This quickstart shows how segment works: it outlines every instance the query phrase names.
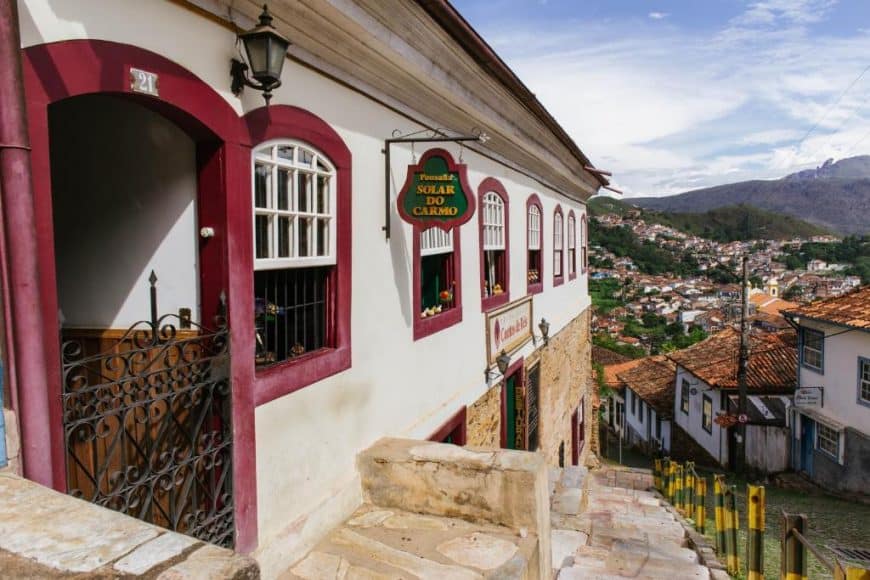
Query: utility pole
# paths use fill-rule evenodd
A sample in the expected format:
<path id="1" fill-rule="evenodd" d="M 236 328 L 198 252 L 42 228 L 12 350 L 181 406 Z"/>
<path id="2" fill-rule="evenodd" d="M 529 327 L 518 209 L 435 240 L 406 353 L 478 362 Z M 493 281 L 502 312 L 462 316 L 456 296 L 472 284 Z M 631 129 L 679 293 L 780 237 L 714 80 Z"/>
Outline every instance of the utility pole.
<path id="1" fill-rule="evenodd" d="M 742 303 L 740 343 L 737 379 L 738 387 L 738 416 L 745 415 L 747 410 L 747 387 L 750 346 L 749 303 L 749 291 L 748 258 L 744 254 L 742 262 Z M 737 434 L 735 442 L 735 471 L 742 474 L 745 469 L 745 446 L 746 424 L 738 421 L 737 428 Z"/>

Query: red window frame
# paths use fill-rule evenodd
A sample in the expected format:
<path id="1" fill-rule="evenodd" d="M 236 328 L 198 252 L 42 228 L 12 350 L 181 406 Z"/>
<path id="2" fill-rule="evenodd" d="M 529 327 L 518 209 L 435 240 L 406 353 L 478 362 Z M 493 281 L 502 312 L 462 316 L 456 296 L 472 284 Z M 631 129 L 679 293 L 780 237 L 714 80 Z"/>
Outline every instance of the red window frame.
<path id="1" fill-rule="evenodd" d="M 453 251 L 451 255 L 452 269 L 455 277 L 453 289 L 454 297 L 454 306 L 446 311 L 427 318 L 420 318 L 422 308 L 421 267 L 421 235 L 424 229 L 414 225 L 412 229 L 413 243 L 413 321 L 413 340 L 416 341 L 455 325 L 462 321 L 461 251 L 459 227 L 452 228 L 451 232 L 453 236 Z"/>
<path id="2" fill-rule="evenodd" d="M 449 419 L 429 437 L 429 441 L 438 442 L 442 442 L 449 436 L 453 434 L 456 440 L 453 444 L 460 446 L 465 446 L 467 442 L 467 425 L 466 421 L 467 415 L 467 407 L 465 405 Z"/>
<path id="3" fill-rule="evenodd" d="M 553 283 L 554 287 L 559 286 L 565 282 L 565 261 L 564 257 L 565 251 L 565 221 L 562 206 L 558 203 L 553 213 L 553 245 L 552 252 L 554 268 L 553 275 Z M 557 249 L 556 244 L 556 237 L 558 232 L 561 236 L 561 249 Z M 557 232 L 556 225 L 557 221 L 556 216 L 560 217 L 561 224 Z M 558 276 L 556 266 L 557 260 L 559 265 Z"/>
<path id="4" fill-rule="evenodd" d="M 481 183 L 478 189 L 478 199 L 480 206 L 478 213 L 479 235 L 480 280 L 481 308 L 483 312 L 504 305 L 510 301 L 510 223 L 509 197 L 505 188 L 499 180 L 488 176 Z M 502 294 L 485 297 L 485 282 L 486 274 L 483 229 L 484 223 L 483 196 L 491 192 L 496 193 L 501 199 L 504 205 L 504 226 L 505 246 L 502 269 L 504 276 L 504 286 Z"/>
<path id="5" fill-rule="evenodd" d="M 569 211 L 566 226 L 566 234 L 568 275 L 569 281 L 575 279 L 577 275 L 577 248 L 578 244 L 577 227 L 577 220 L 573 209 Z M 571 230 L 570 224 L 574 223 L 573 236 L 569 234 Z M 569 243 L 573 241 L 573 248 Z"/>
<path id="6" fill-rule="evenodd" d="M 587 214 L 583 213 L 581 220 L 582 225 L 581 244 L 581 273 L 586 273 L 588 269 L 588 227 Z"/>
<path id="7" fill-rule="evenodd" d="M 307 143 L 328 157 L 336 170 L 336 264 L 333 268 L 328 285 L 329 303 L 327 318 L 330 327 L 332 346 L 265 368 L 255 370 L 255 404 L 260 405 L 310 385 L 351 367 L 351 316 L 352 166 L 352 158 L 349 148 L 329 124 L 308 111 L 287 105 L 273 105 L 252 111 L 245 117 L 253 151 L 261 143 L 272 140 L 283 139 Z M 245 202 L 249 212 L 253 204 L 252 176 L 253 164 L 249 157 L 246 162 L 248 188 Z M 244 230 L 249 245 L 248 266 L 253 274 L 253 222 L 248 219 Z M 246 290 L 253 302 L 253 275 Z M 250 366 L 255 366 L 252 355 Z"/>
<path id="8" fill-rule="evenodd" d="M 527 249 L 526 252 L 527 294 L 536 294 L 543 291 L 544 269 L 543 251 L 544 229 L 544 217 L 542 204 L 537 194 L 533 194 L 527 199 L 526 206 L 526 226 L 525 237 Z M 532 206 L 537 207 L 541 217 L 539 236 L 538 264 L 537 265 L 539 274 L 538 278 L 538 282 L 531 282 L 527 276 L 533 265 L 530 260 L 530 254 L 531 250 L 528 247 L 529 217 L 529 211 Z"/>

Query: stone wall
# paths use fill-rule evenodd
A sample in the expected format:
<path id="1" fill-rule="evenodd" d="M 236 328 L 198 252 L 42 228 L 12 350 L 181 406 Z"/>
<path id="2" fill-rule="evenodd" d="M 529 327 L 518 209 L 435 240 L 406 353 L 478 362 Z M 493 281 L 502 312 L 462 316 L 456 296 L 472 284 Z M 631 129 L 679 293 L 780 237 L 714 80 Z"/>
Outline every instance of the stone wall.
<path id="1" fill-rule="evenodd" d="M 564 443 L 566 466 L 571 462 L 572 429 L 571 418 L 580 401 L 581 396 L 585 395 L 585 443 L 578 463 L 583 466 L 590 451 L 592 436 L 591 432 L 593 411 L 591 395 L 594 383 L 591 373 L 591 345 L 589 331 L 589 310 L 587 309 L 562 329 L 557 335 L 550 337 L 548 345 L 535 352 L 540 357 L 530 357 L 525 364 L 527 370 L 539 360 L 541 365 L 540 420 L 540 449 L 550 466 L 558 466 L 560 445 Z"/>
<path id="2" fill-rule="evenodd" d="M 501 411 L 501 383 L 489 390 L 472 405 L 467 408 L 466 416 L 467 434 L 467 446 L 489 449 L 498 449 L 500 445 Z"/>

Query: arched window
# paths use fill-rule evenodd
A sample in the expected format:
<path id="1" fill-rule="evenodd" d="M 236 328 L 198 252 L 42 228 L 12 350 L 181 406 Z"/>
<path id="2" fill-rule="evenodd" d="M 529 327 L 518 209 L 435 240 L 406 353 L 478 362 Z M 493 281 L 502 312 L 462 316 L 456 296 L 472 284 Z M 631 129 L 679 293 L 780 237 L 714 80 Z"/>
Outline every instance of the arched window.
<path id="1" fill-rule="evenodd" d="M 584 212 L 581 219 L 581 230 L 580 234 L 581 252 L 581 264 L 582 272 L 585 273 L 588 268 L 588 225 L 587 216 Z"/>
<path id="2" fill-rule="evenodd" d="M 554 211 L 553 252 L 553 265 L 554 286 L 558 286 L 564 282 L 563 260 L 564 248 L 564 244 L 563 215 L 561 206 L 557 206 Z"/>
<path id="3" fill-rule="evenodd" d="M 531 294 L 541 292 L 543 288 L 543 264 L 542 260 L 543 232 L 542 210 L 539 198 L 534 194 L 527 200 L 527 291 Z"/>
<path id="4" fill-rule="evenodd" d="M 480 232 L 480 249 L 482 309 L 485 311 L 509 302 L 509 211 L 509 203 L 506 190 L 499 181 L 493 178 L 485 178 L 478 189 L 481 201 L 479 218 Z"/>
<path id="5" fill-rule="evenodd" d="M 335 330 L 329 323 L 334 293 L 330 288 L 336 265 L 336 198 L 335 169 L 330 160 L 309 145 L 292 141 L 275 141 L 256 147 L 253 154 L 254 286 L 255 297 L 256 361 L 257 365 L 268 365 L 299 357 L 307 353 L 334 346 Z"/>
<path id="6" fill-rule="evenodd" d="M 576 221 L 574 212 L 572 209 L 569 213 L 567 223 L 567 255 L 569 280 L 573 280 L 576 276 Z"/>

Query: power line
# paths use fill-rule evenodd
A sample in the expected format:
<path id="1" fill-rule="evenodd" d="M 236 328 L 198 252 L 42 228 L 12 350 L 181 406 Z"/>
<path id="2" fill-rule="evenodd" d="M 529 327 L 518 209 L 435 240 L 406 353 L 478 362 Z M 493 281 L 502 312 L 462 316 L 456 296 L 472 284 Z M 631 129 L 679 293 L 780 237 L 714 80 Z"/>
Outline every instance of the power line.
<path id="1" fill-rule="evenodd" d="M 821 118 L 812 126 L 798 143 L 796 147 L 799 148 L 803 143 L 821 124 L 828 116 L 839 104 L 843 98 L 852 88 L 856 84 L 857 84 L 870 69 L 870 65 L 867 65 L 857 77 L 842 91 L 833 104 L 829 106 Z"/>

